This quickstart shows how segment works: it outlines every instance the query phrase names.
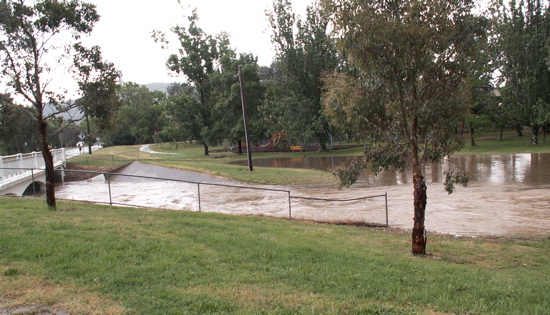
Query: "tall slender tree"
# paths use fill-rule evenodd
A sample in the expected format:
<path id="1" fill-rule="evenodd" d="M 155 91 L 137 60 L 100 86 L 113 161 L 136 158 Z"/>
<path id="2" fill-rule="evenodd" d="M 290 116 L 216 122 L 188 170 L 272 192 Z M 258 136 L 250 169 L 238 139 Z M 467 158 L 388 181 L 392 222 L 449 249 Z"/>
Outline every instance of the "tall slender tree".
<path id="1" fill-rule="evenodd" d="M 272 30 L 272 41 L 276 48 L 277 56 L 277 66 L 281 69 L 284 76 L 283 85 L 284 95 L 276 94 L 277 98 L 268 100 L 264 108 L 267 114 L 272 117 L 276 126 L 283 128 L 283 132 L 291 139 L 298 141 L 306 139 L 315 139 L 320 145 L 322 150 L 325 150 L 332 131 L 328 118 L 323 112 L 321 103 L 322 85 L 322 74 L 326 71 L 331 71 L 335 69 L 338 63 L 336 51 L 328 34 L 329 17 L 316 5 L 307 7 L 307 14 L 304 20 L 297 19 L 292 10 L 291 0 L 274 0 L 273 9 L 268 15 Z"/>
<path id="2" fill-rule="evenodd" d="M 550 123 L 550 71 L 548 67 L 548 56 L 547 45 L 550 38 L 550 18 L 549 5 L 546 1 L 536 0 L 512 0 L 508 2 L 493 1 L 491 7 L 494 26 L 493 42 L 496 62 L 499 67 L 502 106 L 510 113 L 518 130 L 524 126 L 530 126 L 530 142 L 534 145 L 538 144 L 538 134 L 541 127 Z"/>
<path id="3" fill-rule="evenodd" d="M 412 253 L 416 255 L 426 254 L 425 218 L 427 199 L 427 188 L 422 171 L 422 163 L 437 161 L 457 150 L 464 144 L 456 131 L 457 125 L 464 121 L 469 111 L 468 84 L 469 64 L 476 51 L 476 42 L 484 37 L 484 32 L 471 12 L 474 2 L 467 0 L 323 0 L 323 7 L 331 14 L 338 48 L 348 57 L 349 66 L 355 70 L 351 73 L 334 73 L 326 78 L 325 108 L 337 124 L 365 132 L 371 143 L 366 149 L 364 160 L 339 173 L 342 184 L 349 185 L 355 181 L 361 169 L 367 168 L 376 173 L 392 168 L 403 171 L 408 165 L 411 169 L 414 188 L 414 214 L 412 236 Z M 447 176 L 447 190 L 452 191 L 454 182 L 464 180 L 459 172 L 448 171 Z"/>
<path id="4" fill-rule="evenodd" d="M 209 146 L 214 144 L 220 139 L 219 131 L 215 126 L 219 117 L 216 117 L 214 108 L 215 104 L 214 91 L 214 87 L 211 80 L 214 75 L 220 71 L 219 66 L 221 58 L 226 54 L 230 54 L 234 53 L 229 47 L 228 35 L 222 33 L 217 38 L 205 33 L 197 24 L 199 18 L 195 9 L 188 18 L 189 22 L 189 27 L 175 26 L 171 28 L 172 32 L 177 35 L 181 48 L 177 54 L 170 55 L 167 62 L 168 69 L 177 73 L 185 75 L 196 90 L 199 103 L 190 102 L 186 102 L 187 105 L 198 105 L 198 107 L 193 109 L 194 113 L 193 117 L 194 121 L 193 125 L 198 128 L 197 132 L 192 133 L 196 138 L 191 140 L 196 140 L 204 146 L 204 154 L 209 155 Z M 163 33 L 156 32 L 152 35 L 155 41 L 164 41 L 165 37 Z"/>
<path id="5" fill-rule="evenodd" d="M 83 69 L 71 62 L 77 59 L 96 58 L 98 50 L 84 48 L 79 42 L 82 36 L 89 34 L 99 18 L 94 5 L 76 0 L 67 1 L 49 0 L 34 1 L 24 0 L 0 0 L 0 51 L 1 73 L 15 93 L 21 97 L 35 109 L 35 117 L 39 138 L 39 146 L 42 152 L 46 167 L 46 198 L 48 207 L 56 208 L 54 185 L 54 166 L 46 132 L 48 118 L 61 112 L 65 112 L 78 105 L 65 99 L 66 90 L 56 89 L 54 69 L 65 65 L 68 69 L 62 73 L 75 73 L 79 76 L 74 80 L 83 80 L 93 78 L 88 75 L 80 76 Z M 103 72 L 105 69 L 95 67 L 99 64 L 92 61 L 87 64 L 89 73 Z M 93 80 L 117 80 L 118 75 L 104 77 L 95 75 Z M 44 110 L 46 106 L 55 108 L 55 113 L 46 116 Z M 109 69 L 113 68 L 111 63 Z"/>

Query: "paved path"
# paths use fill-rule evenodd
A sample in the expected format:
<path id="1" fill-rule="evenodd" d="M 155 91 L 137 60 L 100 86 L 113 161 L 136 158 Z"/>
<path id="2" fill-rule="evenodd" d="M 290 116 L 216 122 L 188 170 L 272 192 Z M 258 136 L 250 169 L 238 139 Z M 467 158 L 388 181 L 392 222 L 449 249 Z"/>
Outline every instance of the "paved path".
<path id="1" fill-rule="evenodd" d="M 67 158 L 68 158 L 82 154 L 87 154 L 88 152 L 88 148 L 87 146 L 83 148 L 82 152 L 79 152 L 79 149 L 75 147 L 76 148 L 66 148 L 65 150 Z M 103 147 L 96 145 L 95 145 L 93 146 L 92 147 L 92 152 Z"/>
<path id="2" fill-rule="evenodd" d="M 150 149 L 150 144 L 145 144 L 140 147 L 140 150 L 147 153 L 158 154 L 165 154 L 174 155 L 178 155 L 178 153 L 170 153 L 154 151 Z M 179 155 L 181 155 L 180 153 Z"/>

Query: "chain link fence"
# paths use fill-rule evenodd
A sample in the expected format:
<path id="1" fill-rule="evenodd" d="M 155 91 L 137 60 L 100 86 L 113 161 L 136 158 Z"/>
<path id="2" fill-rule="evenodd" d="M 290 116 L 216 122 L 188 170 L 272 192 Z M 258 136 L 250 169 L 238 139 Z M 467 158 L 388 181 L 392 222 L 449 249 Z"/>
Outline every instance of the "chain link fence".
<path id="1" fill-rule="evenodd" d="M 244 186 L 227 183 L 213 183 L 197 182 L 174 179 L 105 172 L 97 172 L 78 170 L 57 170 L 56 198 L 64 200 L 81 201 L 120 206 L 143 207 L 177 210 L 224 213 L 236 215 L 250 215 L 316 221 L 318 222 L 388 226 L 387 194 L 349 199 L 334 199 L 298 196 L 292 196 L 290 190 L 269 188 L 262 186 Z M 46 195 L 43 191 L 38 192 L 38 196 Z"/>

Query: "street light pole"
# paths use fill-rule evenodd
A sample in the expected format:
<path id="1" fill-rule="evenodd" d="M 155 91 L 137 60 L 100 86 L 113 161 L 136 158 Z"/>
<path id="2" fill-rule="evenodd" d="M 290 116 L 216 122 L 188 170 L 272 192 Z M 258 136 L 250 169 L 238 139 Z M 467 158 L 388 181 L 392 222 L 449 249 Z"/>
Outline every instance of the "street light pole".
<path id="1" fill-rule="evenodd" d="M 248 165 L 249 171 L 252 172 L 253 168 L 251 152 L 250 138 L 248 128 L 247 119 L 247 115 L 245 102 L 244 85 L 244 80 L 242 72 L 242 68 L 240 64 L 238 67 L 240 86 L 243 114 L 243 120 L 245 132 L 246 145 L 247 147 Z"/>

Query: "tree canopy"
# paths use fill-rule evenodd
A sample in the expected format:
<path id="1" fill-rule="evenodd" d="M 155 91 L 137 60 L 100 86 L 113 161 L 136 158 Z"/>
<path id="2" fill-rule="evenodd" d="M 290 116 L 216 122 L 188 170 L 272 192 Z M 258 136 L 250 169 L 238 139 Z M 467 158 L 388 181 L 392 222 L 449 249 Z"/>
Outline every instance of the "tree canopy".
<path id="1" fill-rule="evenodd" d="M 98 87 L 102 86 L 101 93 L 102 102 L 94 102 L 84 101 L 85 110 L 99 115 L 108 114 L 109 110 L 93 110 L 92 105 L 109 107 L 114 103 L 105 101 L 109 97 L 113 97 L 112 88 L 119 76 L 112 64 L 101 61 L 101 55 L 98 48 L 86 48 L 80 44 L 81 37 L 90 33 L 99 17 L 94 5 L 75 0 L 67 1 L 48 0 L 36 1 L 14 0 L 0 0 L 0 60 L 2 67 L 0 74 L 16 94 L 20 96 L 34 108 L 40 147 L 46 164 L 46 190 L 47 202 L 50 207 L 55 208 L 54 175 L 53 160 L 49 147 L 47 132 L 48 119 L 59 113 L 68 111 L 80 104 L 66 99 L 66 90 L 57 88 L 54 79 L 57 66 L 65 66 L 64 75 L 74 74 L 74 79 L 80 82 L 81 94 L 87 97 L 99 97 Z M 45 106 L 55 108 L 55 113 L 44 115 Z M 106 115 L 104 119 L 110 119 L 112 115 Z"/>
<path id="2" fill-rule="evenodd" d="M 467 0 L 382 1 L 368 0 L 325 0 L 322 5 L 331 14 L 338 48 L 348 59 L 350 72 L 334 72 L 325 79 L 324 101 L 326 113 L 333 117 L 334 122 L 365 133 L 370 142 L 366 149 L 364 163 L 357 163 L 349 170 L 340 172 L 340 178 L 345 185 L 353 184 L 360 169 L 367 168 L 376 173 L 393 168 L 399 171 L 411 166 L 414 188 L 414 222 L 412 236 L 412 253 L 424 255 L 426 244 L 424 222 L 427 198 L 426 185 L 422 172 L 422 163 L 438 161 L 460 148 L 463 142 L 457 134 L 457 124 L 465 120 L 469 110 L 468 89 L 469 64 L 476 51 L 477 41 L 484 37 L 484 30 L 479 25 L 478 18 L 471 14 L 473 3 Z M 447 183 L 451 191 L 453 181 L 462 178 L 450 170 Z"/>
<path id="3" fill-rule="evenodd" d="M 547 48 L 550 37 L 550 13 L 548 9 L 549 4 L 544 5 L 545 1 L 535 0 L 518 1 L 513 0 L 506 3 L 499 1 L 492 1 L 491 8 L 493 27 L 493 34 L 492 39 L 494 59 L 499 71 L 499 85 L 502 105 L 500 111 L 506 113 L 509 119 L 520 133 L 523 126 L 530 126 L 531 144 L 537 145 L 539 128 L 550 124 L 550 71 L 548 67 L 548 60 L 549 56 Z"/>
<path id="4" fill-rule="evenodd" d="M 282 77 L 276 81 L 272 81 L 270 96 L 265 102 L 264 111 L 271 119 L 271 127 L 273 132 L 283 132 L 291 142 L 317 141 L 322 149 L 325 149 L 333 130 L 326 115 L 323 113 L 321 101 L 322 85 L 322 74 L 326 71 L 330 71 L 336 68 L 338 64 L 338 58 L 333 44 L 328 35 L 329 17 L 316 5 L 307 7 L 307 15 L 304 20 L 297 19 L 292 10 L 291 0 L 278 0 L 273 2 L 273 11 L 269 12 L 268 16 L 272 30 L 272 40 L 277 52 L 276 58 L 277 62 L 272 65 L 279 69 Z"/>

